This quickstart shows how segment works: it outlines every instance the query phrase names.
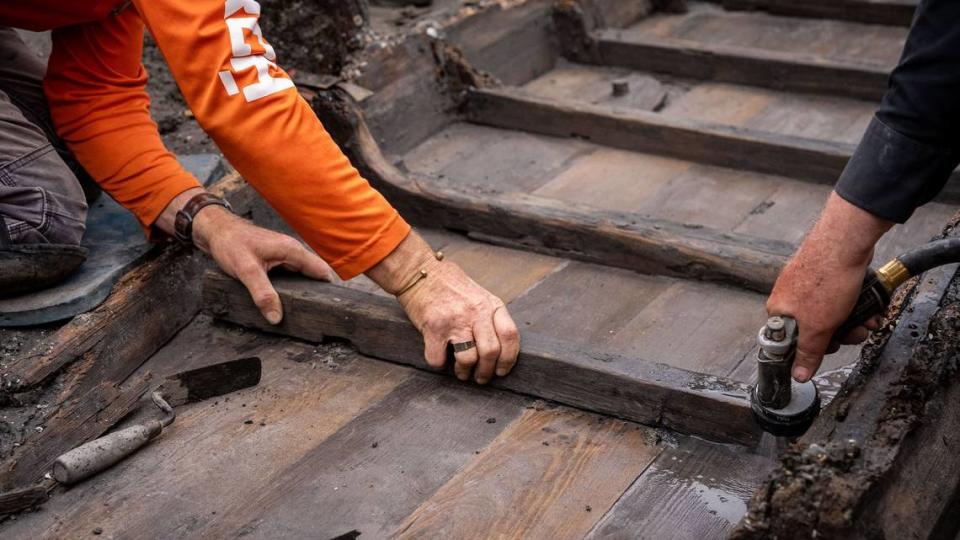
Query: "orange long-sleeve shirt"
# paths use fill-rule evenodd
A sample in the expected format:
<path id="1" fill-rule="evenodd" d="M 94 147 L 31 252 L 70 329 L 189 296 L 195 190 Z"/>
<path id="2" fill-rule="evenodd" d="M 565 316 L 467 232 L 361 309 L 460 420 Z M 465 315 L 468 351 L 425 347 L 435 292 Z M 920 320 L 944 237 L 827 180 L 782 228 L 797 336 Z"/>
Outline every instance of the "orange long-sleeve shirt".
<path id="1" fill-rule="evenodd" d="M 198 181 L 183 169 L 163 145 L 149 111 L 145 71 L 141 63 L 144 26 L 150 30 L 198 122 L 247 181 L 254 186 L 321 257 L 325 258 L 345 280 L 372 267 L 390 253 L 411 230 L 384 198 L 371 187 L 350 164 L 296 90 L 287 74 L 275 64 L 275 51 L 264 38 L 258 22 L 261 6 L 254 0 L 35 0 L 0 5 L 0 25 L 33 30 L 53 30 L 53 49 L 44 86 L 56 128 L 78 160 L 111 196 L 134 213 L 147 229 L 175 196 L 198 185 Z"/>

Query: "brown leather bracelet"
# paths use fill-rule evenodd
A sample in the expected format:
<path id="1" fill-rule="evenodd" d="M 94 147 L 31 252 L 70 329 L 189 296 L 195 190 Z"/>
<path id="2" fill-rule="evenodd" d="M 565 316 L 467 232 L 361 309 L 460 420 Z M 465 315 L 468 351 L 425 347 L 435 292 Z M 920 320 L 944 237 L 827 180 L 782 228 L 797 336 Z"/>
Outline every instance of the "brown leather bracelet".
<path id="1" fill-rule="evenodd" d="M 175 237 L 178 241 L 189 244 L 193 244 L 192 232 L 194 219 L 197 213 L 204 208 L 211 205 L 219 205 L 232 212 L 232 209 L 227 201 L 211 193 L 203 192 L 192 197 L 176 215 L 175 220 L 174 229 Z"/>

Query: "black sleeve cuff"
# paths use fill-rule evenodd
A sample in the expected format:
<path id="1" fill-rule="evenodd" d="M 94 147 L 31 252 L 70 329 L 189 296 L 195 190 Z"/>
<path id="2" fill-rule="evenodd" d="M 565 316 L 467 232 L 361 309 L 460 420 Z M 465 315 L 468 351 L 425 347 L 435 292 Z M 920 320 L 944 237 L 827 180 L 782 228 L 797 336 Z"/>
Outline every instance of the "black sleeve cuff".
<path id="1" fill-rule="evenodd" d="M 842 198 L 880 218 L 903 224 L 918 207 L 933 199 L 942 189 L 960 160 L 957 150 L 921 143 L 892 129 L 875 117 L 868 127 L 860 143 L 837 182 L 835 189 Z"/>

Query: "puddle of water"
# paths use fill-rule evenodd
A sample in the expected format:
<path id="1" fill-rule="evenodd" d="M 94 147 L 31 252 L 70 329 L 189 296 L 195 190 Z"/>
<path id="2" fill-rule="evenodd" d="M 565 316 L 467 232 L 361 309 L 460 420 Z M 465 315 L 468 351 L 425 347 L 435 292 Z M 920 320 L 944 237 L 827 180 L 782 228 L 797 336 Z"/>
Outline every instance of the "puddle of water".
<path id="1" fill-rule="evenodd" d="M 702 474 L 691 477 L 676 473 L 672 470 L 664 468 L 656 472 L 658 483 L 672 487 L 671 491 L 687 494 L 682 504 L 690 510 L 697 508 L 711 515 L 730 523 L 736 523 L 746 514 L 747 508 L 746 502 L 753 494 L 753 486 L 727 479 L 712 477 Z"/>

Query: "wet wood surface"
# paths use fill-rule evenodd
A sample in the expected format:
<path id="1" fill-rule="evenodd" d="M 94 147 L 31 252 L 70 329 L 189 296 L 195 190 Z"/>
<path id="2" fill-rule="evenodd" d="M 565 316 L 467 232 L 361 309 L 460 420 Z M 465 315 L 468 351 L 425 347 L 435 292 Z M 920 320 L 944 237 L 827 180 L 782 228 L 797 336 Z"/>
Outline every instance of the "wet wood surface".
<path id="1" fill-rule="evenodd" d="M 707 444 L 697 439 L 688 438 L 661 453 L 644 474 L 623 496 L 586 537 L 591 540 L 624 538 L 694 540 L 725 537 L 746 511 L 746 505 L 758 482 L 762 480 L 772 465 L 767 459 L 737 447 Z"/>
<path id="2" fill-rule="evenodd" d="M 198 538 L 307 536 L 313 538 L 332 538 L 356 531 L 364 538 L 411 537 L 528 537 L 581 538 L 597 525 L 630 487 L 643 483 L 651 462 L 676 443 L 657 430 L 492 389 L 482 388 L 364 357 L 341 345 L 317 346 L 219 324 L 201 316 L 147 362 L 143 370 L 163 375 L 253 354 L 262 359 L 264 371 L 260 386 L 179 408 L 177 421 L 137 454 L 100 475 L 67 490 L 58 489 L 41 509 L 0 525 L 4 538 L 45 538 L 85 537 L 97 530 L 105 537 L 137 537 L 148 531 L 153 538 L 194 537 Z M 708 469 L 718 482 L 738 482 L 735 471 Z"/>

